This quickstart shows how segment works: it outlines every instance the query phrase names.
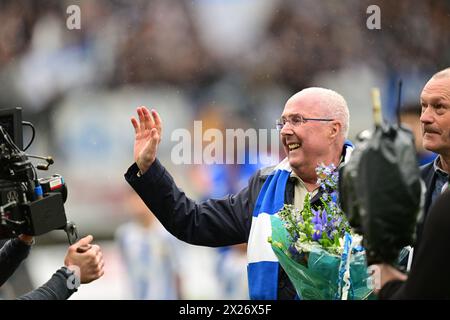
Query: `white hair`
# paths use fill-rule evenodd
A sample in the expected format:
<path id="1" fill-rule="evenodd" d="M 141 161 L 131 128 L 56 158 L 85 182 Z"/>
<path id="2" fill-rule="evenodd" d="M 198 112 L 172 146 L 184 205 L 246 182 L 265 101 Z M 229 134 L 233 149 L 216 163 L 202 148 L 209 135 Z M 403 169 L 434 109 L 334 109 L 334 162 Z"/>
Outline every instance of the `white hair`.
<path id="1" fill-rule="evenodd" d="M 444 69 L 438 72 L 432 76 L 432 80 L 433 79 L 450 78 L 450 67 L 445 69 Z"/>
<path id="2" fill-rule="evenodd" d="M 296 99 L 306 95 L 311 95 L 318 99 L 318 101 L 323 109 L 334 119 L 338 120 L 342 126 L 342 134 L 344 138 L 347 138 L 349 129 L 349 112 L 346 100 L 338 93 L 332 90 L 324 88 L 316 87 L 311 87 L 302 90 L 290 98 L 292 99 Z"/>

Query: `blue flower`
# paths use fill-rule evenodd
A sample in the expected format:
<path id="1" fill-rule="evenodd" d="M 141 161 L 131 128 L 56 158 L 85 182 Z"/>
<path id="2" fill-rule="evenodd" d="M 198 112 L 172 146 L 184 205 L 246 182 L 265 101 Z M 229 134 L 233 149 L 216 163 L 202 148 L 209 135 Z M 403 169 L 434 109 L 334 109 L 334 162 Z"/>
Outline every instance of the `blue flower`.
<path id="1" fill-rule="evenodd" d="M 311 211 L 314 215 L 314 216 L 311 221 L 312 223 L 316 224 L 325 225 L 327 221 L 327 217 L 326 212 L 325 210 L 319 210 L 311 209 Z"/>
<path id="2" fill-rule="evenodd" d="M 318 230 L 314 230 L 314 231 L 312 235 L 312 239 L 315 241 L 319 241 L 317 240 L 321 239 L 322 235 L 322 232 Z"/>
<path id="3" fill-rule="evenodd" d="M 326 192 L 327 191 L 331 191 L 337 188 L 338 182 L 339 174 L 336 170 L 336 167 L 332 164 L 328 166 L 321 165 L 316 168 L 316 173 L 318 178 L 317 182 L 320 186 L 321 189 Z"/>
<path id="4" fill-rule="evenodd" d="M 333 238 L 337 235 L 339 235 L 339 234 L 338 230 L 335 229 L 331 231 L 329 235 L 329 238 L 333 239 L 331 238 Z"/>
<path id="5" fill-rule="evenodd" d="M 337 203 L 338 199 L 338 195 L 336 191 L 335 191 L 330 194 L 330 195 L 333 202 L 333 203 Z"/>
<path id="6" fill-rule="evenodd" d="M 288 251 L 292 256 L 293 257 L 295 258 L 299 256 L 300 254 L 300 253 L 297 249 L 294 244 L 295 242 L 289 246 Z"/>
<path id="7" fill-rule="evenodd" d="M 313 209 L 311 210 L 314 215 L 314 216 L 311 221 L 314 225 L 314 231 L 312 235 L 312 239 L 317 242 L 322 236 L 322 232 L 325 231 L 327 223 L 327 214 L 325 210 L 315 210 Z"/>

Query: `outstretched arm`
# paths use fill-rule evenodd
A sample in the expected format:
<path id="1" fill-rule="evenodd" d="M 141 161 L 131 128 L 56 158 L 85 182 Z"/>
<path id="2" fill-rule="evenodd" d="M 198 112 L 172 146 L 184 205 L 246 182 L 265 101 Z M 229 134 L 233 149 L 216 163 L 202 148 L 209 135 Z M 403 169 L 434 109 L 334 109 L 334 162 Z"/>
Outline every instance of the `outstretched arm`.
<path id="1" fill-rule="evenodd" d="M 248 186 L 235 195 L 229 195 L 221 199 L 211 199 L 198 203 L 188 197 L 175 183 L 168 171 L 156 160 L 143 176 L 137 177 L 138 166 L 134 163 L 125 174 L 125 178 L 159 220 L 169 232 L 179 239 L 191 244 L 215 247 L 243 243 L 247 242 L 251 225 L 254 200 L 251 194 L 259 194 L 256 189 L 260 188 L 257 173 L 252 177 Z"/>
<path id="2" fill-rule="evenodd" d="M 101 277 L 104 273 L 104 263 L 101 248 L 97 245 L 91 245 L 93 238 L 91 235 L 81 239 L 76 243 L 69 247 L 64 262 L 65 266 L 56 271 L 53 275 L 50 280 L 40 287 L 18 298 L 21 300 L 63 300 L 69 298 L 77 289 L 80 284 L 89 283 Z"/>
<path id="3" fill-rule="evenodd" d="M 231 195 L 221 199 L 211 199 L 203 202 L 197 203 L 186 196 L 184 192 L 178 188 L 172 177 L 156 158 L 156 151 L 161 139 L 162 121 L 155 110 L 149 111 L 144 107 L 139 107 L 137 111 L 139 118 L 139 122 L 133 117 L 131 121 L 135 130 L 134 158 L 136 163 L 131 166 L 125 175 L 126 179 L 168 231 L 181 240 L 192 244 L 210 246 L 223 246 L 242 243 L 247 241 L 251 225 L 252 210 L 256 199 L 251 198 L 257 195 L 261 186 L 257 174 L 252 178 L 249 187 L 244 189 L 236 195 Z"/>
<path id="4" fill-rule="evenodd" d="M 50 280 L 40 287 L 32 291 L 17 298 L 19 300 L 64 300 L 69 298 L 73 293 L 77 291 L 77 287 L 73 284 L 73 280 L 76 276 L 74 272 L 65 267 L 62 267 L 54 273 Z"/>

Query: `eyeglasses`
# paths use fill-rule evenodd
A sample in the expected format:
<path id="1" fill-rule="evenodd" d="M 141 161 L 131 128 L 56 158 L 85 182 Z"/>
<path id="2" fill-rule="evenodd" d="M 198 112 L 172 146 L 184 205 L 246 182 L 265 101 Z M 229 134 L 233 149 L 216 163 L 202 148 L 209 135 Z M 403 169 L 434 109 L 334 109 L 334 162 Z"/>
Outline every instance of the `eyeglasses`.
<path id="1" fill-rule="evenodd" d="M 301 115 L 296 115 L 291 117 L 289 118 L 291 119 L 281 118 L 277 120 L 276 121 L 276 127 L 278 131 L 281 131 L 287 123 L 288 123 L 294 127 L 297 127 L 304 123 L 308 122 L 309 121 L 325 121 L 327 122 L 332 121 L 335 119 L 315 118 L 306 118 Z"/>

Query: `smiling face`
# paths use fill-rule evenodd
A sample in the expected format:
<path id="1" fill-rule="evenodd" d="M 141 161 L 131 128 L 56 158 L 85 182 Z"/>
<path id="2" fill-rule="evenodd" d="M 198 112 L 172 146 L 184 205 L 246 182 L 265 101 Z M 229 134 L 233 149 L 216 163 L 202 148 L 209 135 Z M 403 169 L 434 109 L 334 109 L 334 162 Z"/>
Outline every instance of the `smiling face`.
<path id="1" fill-rule="evenodd" d="M 422 113 L 420 119 L 422 125 L 423 141 L 423 145 L 425 149 L 438 153 L 445 156 L 450 156 L 450 77 L 442 77 L 440 78 L 432 78 L 425 86 L 422 92 L 421 97 Z"/>
<path id="2" fill-rule="evenodd" d="M 319 96 L 314 94 L 305 94 L 303 95 L 296 95 L 287 101 L 281 117 L 288 120 L 284 127 L 280 131 L 282 143 L 291 167 L 297 175 L 303 178 L 305 176 L 315 176 L 315 169 L 319 164 L 323 163 L 327 165 L 331 162 L 336 162 L 336 158 L 339 158 L 342 146 L 338 147 L 335 143 L 339 136 L 341 126 L 338 121 L 309 121 L 293 126 L 291 121 L 295 121 L 296 117 L 315 118 L 332 119 L 332 116 L 325 106 L 324 108 Z"/>

